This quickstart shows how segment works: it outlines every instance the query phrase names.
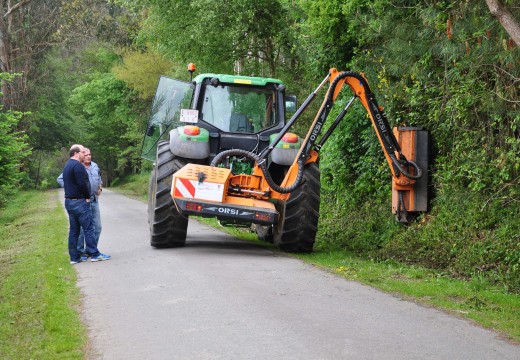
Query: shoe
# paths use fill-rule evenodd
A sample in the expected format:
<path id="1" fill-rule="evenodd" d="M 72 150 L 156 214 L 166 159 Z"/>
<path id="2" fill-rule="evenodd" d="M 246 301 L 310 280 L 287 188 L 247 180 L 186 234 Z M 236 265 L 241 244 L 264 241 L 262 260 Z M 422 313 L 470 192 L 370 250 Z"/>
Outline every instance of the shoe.
<path id="1" fill-rule="evenodd" d="M 82 262 L 87 261 L 89 256 L 87 255 L 82 255 L 80 258 Z"/>
<path id="2" fill-rule="evenodd" d="M 91 262 L 93 262 L 109 260 L 111 259 L 111 256 L 104 254 L 100 253 L 98 256 L 94 257 L 91 258 Z"/>
<path id="3" fill-rule="evenodd" d="M 80 259 L 76 261 L 70 261 L 71 266 L 72 265 L 77 264 L 83 261 L 80 257 Z"/>

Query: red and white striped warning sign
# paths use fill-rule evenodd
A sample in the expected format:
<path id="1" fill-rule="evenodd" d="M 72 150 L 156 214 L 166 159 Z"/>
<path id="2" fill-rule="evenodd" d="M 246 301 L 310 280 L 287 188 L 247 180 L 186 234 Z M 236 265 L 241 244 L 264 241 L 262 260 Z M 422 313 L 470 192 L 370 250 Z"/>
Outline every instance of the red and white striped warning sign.
<path id="1" fill-rule="evenodd" d="M 174 196 L 179 197 L 190 198 L 194 198 L 195 196 L 195 185 L 197 181 L 193 180 L 186 179 L 176 178 Z"/>
<path id="2" fill-rule="evenodd" d="M 197 180 L 193 180 L 182 178 L 175 178 L 175 185 L 173 191 L 173 196 L 176 197 L 205 200 L 214 201 L 222 201 L 224 194 L 224 186 L 223 184 L 207 182 L 198 182 Z"/>

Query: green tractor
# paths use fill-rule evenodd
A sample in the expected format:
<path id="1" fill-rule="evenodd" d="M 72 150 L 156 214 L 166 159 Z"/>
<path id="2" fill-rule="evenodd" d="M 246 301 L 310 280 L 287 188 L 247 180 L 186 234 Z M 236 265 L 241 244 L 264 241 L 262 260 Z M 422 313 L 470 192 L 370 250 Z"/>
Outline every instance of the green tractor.
<path id="1" fill-rule="evenodd" d="M 149 184 L 148 216 L 152 247 L 178 247 L 185 246 L 189 216 L 216 217 L 222 224 L 253 227 L 261 240 L 274 243 L 279 249 L 289 252 L 312 252 L 318 227 L 320 195 L 319 151 L 342 119 L 355 99 L 359 99 L 370 117 L 393 176 L 392 197 L 392 209 L 398 221 L 407 222 L 419 213 L 427 210 L 427 177 L 421 176 L 428 165 L 428 133 L 420 128 L 403 127 L 391 129 L 382 108 L 377 103 L 363 74 L 339 71 L 331 67 L 327 76 L 297 110 L 295 97 L 286 94 L 284 84 L 278 79 L 214 74 L 200 74 L 187 83 L 162 76 L 159 82 L 143 144 L 142 157 L 155 161 Z M 305 137 L 301 137 L 288 131 L 326 83 L 330 84 L 324 100 Z M 322 136 L 324 125 L 338 94 L 346 84 L 355 94 Z M 288 120 L 287 113 L 294 113 Z"/>
<path id="2" fill-rule="evenodd" d="M 282 250 L 293 252 L 312 252 L 317 227 L 320 198 L 320 176 L 318 164 L 313 163 L 306 167 L 303 176 L 306 180 L 290 198 L 285 200 L 272 199 L 264 190 L 257 191 L 243 187 L 239 190 L 226 192 L 224 200 L 218 192 L 211 196 L 212 189 L 201 189 L 199 179 L 191 185 L 188 180 L 180 181 L 174 189 L 182 200 L 206 193 L 206 202 L 202 211 L 196 211 L 197 207 L 176 199 L 172 186 L 174 175 L 187 165 L 210 165 L 216 157 L 226 151 L 242 150 L 254 154 L 264 152 L 285 127 L 287 114 L 296 112 L 296 96 L 286 95 L 284 84 L 279 79 L 213 74 L 200 74 L 189 83 L 165 77 L 160 78 L 143 144 L 142 157 L 155 162 L 149 185 L 148 216 L 152 247 L 179 247 L 185 245 L 189 215 L 215 217 L 224 225 L 251 227 L 256 231 L 260 239 L 274 243 Z M 301 137 L 286 132 L 270 152 L 265 165 L 271 181 L 281 184 L 295 159 L 301 144 Z M 231 175 L 252 174 L 255 164 L 250 158 L 239 153 L 225 157 L 217 166 L 230 169 Z M 207 187 L 212 183 L 207 179 L 203 184 Z"/>

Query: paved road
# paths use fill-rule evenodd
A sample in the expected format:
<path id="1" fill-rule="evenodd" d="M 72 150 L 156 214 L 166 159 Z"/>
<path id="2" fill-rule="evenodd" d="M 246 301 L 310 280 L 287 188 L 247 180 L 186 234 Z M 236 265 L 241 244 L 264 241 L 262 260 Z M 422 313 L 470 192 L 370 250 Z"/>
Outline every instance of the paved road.
<path id="1" fill-rule="evenodd" d="M 107 190 L 103 192 L 101 203 L 103 226 L 100 250 L 113 256 L 111 261 L 77 264 L 78 284 L 83 295 L 82 315 L 88 327 L 90 340 L 89 359 L 325 359 L 511 359 L 520 360 L 520 347 L 502 340 L 498 335 L 436 310 L 418 305 L 338 277 L 291 258 L 233 238 L 219 231 L 190 220 L 186 248 L 157 250 L 149 246 L 145 204 Z"/>

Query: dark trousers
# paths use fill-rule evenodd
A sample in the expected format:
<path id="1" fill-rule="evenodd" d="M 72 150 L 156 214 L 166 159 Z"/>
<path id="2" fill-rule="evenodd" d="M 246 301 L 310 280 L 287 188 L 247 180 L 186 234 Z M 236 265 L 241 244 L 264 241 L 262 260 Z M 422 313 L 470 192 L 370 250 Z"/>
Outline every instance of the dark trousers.
<path id="1" fill-rule="evenodd" d="M 92 215 L 90 205 L 85 199 L 76 199 L 78 200 L 65 199 L 65 207 L 69 216 L 69 229 L 68 248 L 71 261 L 79 261 L 80 257 L 80 254 L 77 249 L 80 230 L 83 229 L 86 246 L 85 252 L 92 257 L 95 257 L 99 255 L 95 240 L 94 225 L 92 221 Z"/>
<path id="2" fill-rule="evenodd" d="M 91 200 L 90 205 L 92 216 L 92 221 L 94 229 L 95 242 L 96 246 L 98 246 L 100 235 L 102 228 L 100 213 L 99 202 L 96 196 L 96 201 Z M 84 235 L 82 230 L 81 230 L 78 242 L 78 251 L 83 254 L 85 253 L 86 244 Z"/>

